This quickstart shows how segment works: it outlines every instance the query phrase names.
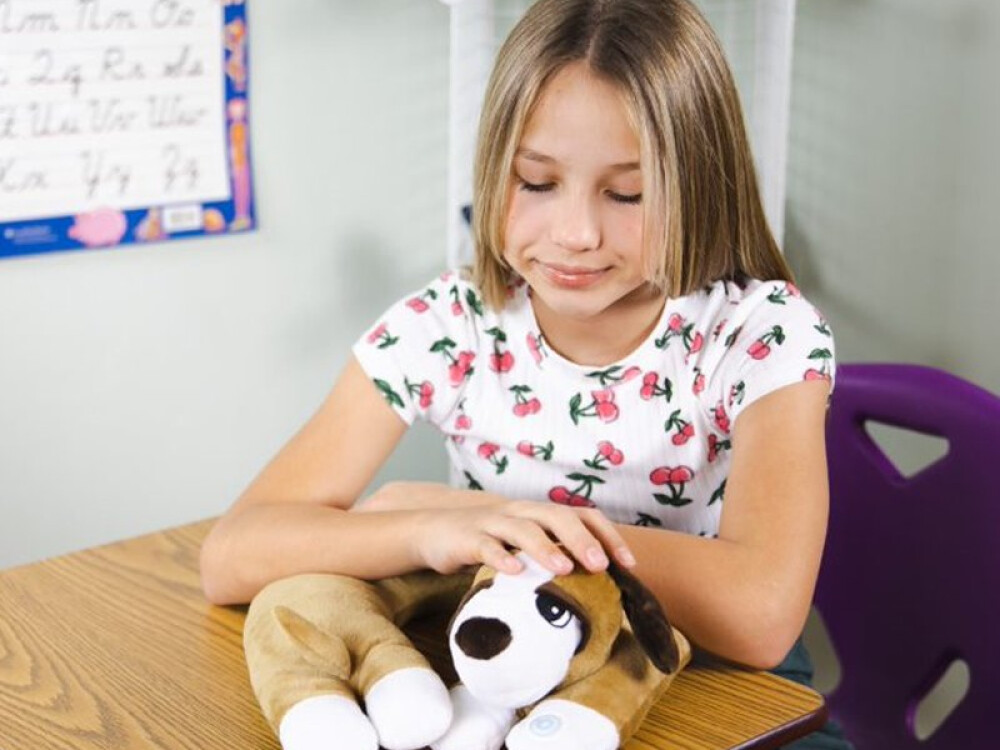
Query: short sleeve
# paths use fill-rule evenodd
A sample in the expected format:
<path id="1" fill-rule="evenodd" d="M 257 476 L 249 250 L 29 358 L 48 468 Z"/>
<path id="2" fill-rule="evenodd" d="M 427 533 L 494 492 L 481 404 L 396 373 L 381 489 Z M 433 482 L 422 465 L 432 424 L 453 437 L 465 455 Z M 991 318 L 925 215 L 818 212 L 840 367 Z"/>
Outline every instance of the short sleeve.
<path id="1" fill-rule="evenodd" d="M 741 301 L 718 341 L 724 348 L 711 379 L 712 387 L 706 391 L 706 406 L 716 427 L 727 434 L 742 411 L 753 402 L 782 387 L 809 380 L 826 380 L 833 389 L 836 371 L 833 336 L 827 322 L 819 311 L 805 299 L 793 284 L 782 281 L 766 281 Z"/>
<path id="2" fill-rule="evenodd" d="M 475 290 L 454 272 L 447 272 L 421 289 L 404 297 L 387 310 L 377 322 L 355 342 L 352 351 L 362 368 L 372 380 L 387 402 L 408 426 L 418 418 L 440 426 L 460 402 L 467 384 L 477 365 L 477 339 L 473 317 L 481 314 L 481 304 Z"/>

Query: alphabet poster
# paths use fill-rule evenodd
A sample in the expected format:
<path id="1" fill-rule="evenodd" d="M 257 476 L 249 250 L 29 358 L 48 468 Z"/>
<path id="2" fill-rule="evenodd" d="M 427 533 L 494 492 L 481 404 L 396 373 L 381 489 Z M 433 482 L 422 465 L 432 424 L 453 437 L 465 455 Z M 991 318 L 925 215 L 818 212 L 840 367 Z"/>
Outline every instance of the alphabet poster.
<path id="1" fill-rule="evenodd" d="M 247 31 L 244 0 L 0 0 L 0 257 L 53 251 L 93 248 L 249 230 L 255 226 L 249 139 Z"/>

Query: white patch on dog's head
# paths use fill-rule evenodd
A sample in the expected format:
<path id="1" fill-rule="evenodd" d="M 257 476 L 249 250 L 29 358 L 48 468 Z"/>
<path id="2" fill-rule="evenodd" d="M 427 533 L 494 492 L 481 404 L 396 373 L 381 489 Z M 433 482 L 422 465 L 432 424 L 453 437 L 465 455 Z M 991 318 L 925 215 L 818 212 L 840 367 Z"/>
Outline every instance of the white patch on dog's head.
<path id="1" fill-rule="evenodd" d="M 463 684 L 481 702 L 498 707 L 515 708 L 532 704 L 552 691 L 564 678 L 582 637 L 582 628 L 579 618 L 554 597 L 537 589 L 555 577 L 523 553 L 516 555 L 525 567 L 517 576 L 497 573 L 490 585 L 470 597 L 454 620 L 448 639 L 456 671 Z M 476 636 L 486 633 L 483 649 L 471 649 L 472 655 L 463 650 Z"/>

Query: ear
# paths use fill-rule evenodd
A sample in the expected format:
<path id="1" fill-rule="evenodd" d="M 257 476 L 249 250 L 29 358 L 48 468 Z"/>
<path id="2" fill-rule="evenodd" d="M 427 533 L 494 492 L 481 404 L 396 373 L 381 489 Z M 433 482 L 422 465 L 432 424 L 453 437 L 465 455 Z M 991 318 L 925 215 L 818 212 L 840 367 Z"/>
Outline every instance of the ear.
<path id="1" fill-rule="evenodd" d="M 634 576 L 612 562 L 606 570 L 621 590 L 622 606 L 638 642 L 655 666 L 663 673 L 670 674 L 677 670 L 679 663 L 679 654 L 670 623 L 658 601 L 648 589 Z"/>
<path id="2" fill-rule="evenodd" d="M 341 671 L 336 673 L 348 674 L 350 670 L 351 658 L 343 641 L 324 632 L 312 622 L 288 607 L 276 605 L 272 614 L 280 629 L 288 638 L 298 655 L 314 667 L 329 672 L 334 669 Z M 250 644 L 244 647 L 265 648 L 251 640 Z M 285 644 L 270 647 L 282 648 Z M 295 658 L 289 654 L 288 659 Z"/>

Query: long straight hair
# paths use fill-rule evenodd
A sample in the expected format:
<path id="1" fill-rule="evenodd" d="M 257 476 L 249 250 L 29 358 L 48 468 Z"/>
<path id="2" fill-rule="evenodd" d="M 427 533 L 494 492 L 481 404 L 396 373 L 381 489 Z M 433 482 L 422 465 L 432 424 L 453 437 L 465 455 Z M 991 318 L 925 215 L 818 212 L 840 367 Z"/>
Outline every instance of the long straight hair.
<path id="1" fill-rule="evenodd" d="M 498 310 L 504 303 L 511 272 L 503 259 L 505 226 L 510 198 L 514 155 L 541 91 L 557 72 L 570 63 L 585 60 L 594 74 L 616 86 L 639 141 L 643 189 L 643 255 L 649 282 L 671 297 L 684 296 L 719 279 L 794 279 L 774 239 L 765 216 L 737 89 L 717 37 L 699 11 L 687 0 L 538 0 L 525 14 L 502 44 L 488 85 L 479 128 L 475 161 L 472 226 L 476 255 L 473 276 L 488 304 Z"/>

